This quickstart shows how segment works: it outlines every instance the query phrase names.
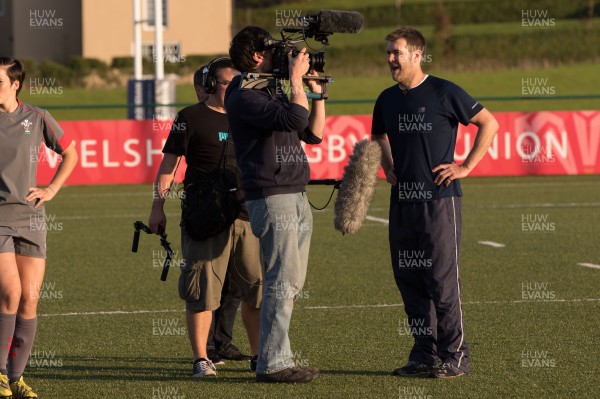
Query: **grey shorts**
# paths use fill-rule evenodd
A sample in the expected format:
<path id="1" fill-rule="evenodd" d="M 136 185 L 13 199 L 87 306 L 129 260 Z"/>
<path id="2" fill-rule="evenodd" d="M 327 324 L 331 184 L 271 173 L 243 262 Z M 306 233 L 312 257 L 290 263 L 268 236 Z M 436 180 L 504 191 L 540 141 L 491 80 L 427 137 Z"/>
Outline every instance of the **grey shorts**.
<path id="1" fill-rule="evenodd" d="M 46 259 L 46 229 L 32 229 L 28 226 L 22 227 L 14 227 L 0 226 L 0 253 L 4 253 L 8 252 L 30 257 Z"/>
<path id="2" fill-rule="evenodd" d="M 178 286 L 180 297 L 186 301 L 186 309 L 201 311 L 215 310 L 220 306 L 221 294 L 228 269 L 230 274 L 240 288 L 242 300 L 255 308 L 259 308 L 262 300 L 262 288 L 263 277 L 259 241 L 252 233 L 249 222 L 237 219 L 230 229 L 218 235 L 205 240 L 199 241 L 192 240 L 186 233 L 183 227 L 181 231 L 181 242 L 184 261 L 181 267 L 181 273 Z"/>

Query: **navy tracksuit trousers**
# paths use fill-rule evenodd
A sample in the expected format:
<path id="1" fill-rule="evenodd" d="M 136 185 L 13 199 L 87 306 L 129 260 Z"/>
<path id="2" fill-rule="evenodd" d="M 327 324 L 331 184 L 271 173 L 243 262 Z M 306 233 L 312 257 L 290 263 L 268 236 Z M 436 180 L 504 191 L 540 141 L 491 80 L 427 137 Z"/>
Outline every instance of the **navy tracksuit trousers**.
<path id="1" fill-rule="evenodd" d="M 468 346 L 464 338 L 463 316 L 460 295 L 459 261 L 462 212 L 461 197 L 449 197 L 423 202 L 398 202 L 393 194 L 390 206 L 389 238 L 394 277 L 403 299 L 408 321 L 402 327 L 406 334 L 410 333 L 414 339 L 414 344 L 408 359 L 429 365 L 433 365 L 440 361 L 450 363 L 467 372 L 470 371 Z"/>

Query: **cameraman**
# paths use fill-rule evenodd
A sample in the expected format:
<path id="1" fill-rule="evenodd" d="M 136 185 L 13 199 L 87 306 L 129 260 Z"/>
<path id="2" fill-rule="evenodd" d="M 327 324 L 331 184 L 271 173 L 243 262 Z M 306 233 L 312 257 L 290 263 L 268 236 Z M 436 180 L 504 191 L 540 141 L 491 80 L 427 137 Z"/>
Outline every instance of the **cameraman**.
<path id="1" fill-rule="evenodd" d="M 318 145 L 322 140 L 325 121 L 325 109 L 323 100 L 313 100 L 311 113 L 301 77 L 309 72 L 309 56 L 303 48 L 294 58 L 289 51 L 287 58 L 289 66 L 290 98 L 283 94 L 281 84 L 272 81 L 263 88 L 248 90 L 240 87 L 241 77 L 236 77 L 227 90 L 225 103 L 234 143 L 236 158 L 241 171 L 241 184 L 244 191 L 253 233 L 259 238 L 265 269 L 265 278 L 260 325 L 259 354 L 256 380 L 260 382 L 290 383 L 311 381 L 319 376 L 319 370 L 312 368 L 297 368 L 293 362 L 288 334 L 294 299 L 302 290 L 306 275 L 312 225 L 312 216 L 305 190 L 310 175 L 309 166 L 300 141 Z M 268 73 L 273 71 L 274 62 L 273 49 L 265 46 L 271 35 L 261 27 L 247 26 L 232 39 L 229 54 L 237 69 L 243 72 Z M 311 79 L 307 84 L 312 93 L 322 93 L 322 86 Z M 318 76 L 314 71 L 308 76 Z"/>
<path id="2" fill-rule="evenodd" d="M 184 259 L 179 282 L 179 294 L 186 302 L 186 322 L 194 359 L 192 376 L 197 377 L 216 376 L 216 368 L 207 353 L 207 340 L 212 318 L 212 312 L 220 306 L 223 285 L 229 266 L 235 269 L 232 278 L 239 278 L 239 286 L 242 292 L 242 317 L 253 356 L 258 354 L 258 340 L 260 313 L 259 309 L 262 295 L 260 282 L 262 277 L 259 244 L 250 229 L 246 211 L 242 205 L 242 211 L 231 227 L 220 234 L 197 242 L 187 235 L 185 227 L 181 229 L 181 242 Z M 148 226 L 157 234 L 159 227 L 166 228 L 166 217 L 163 206 L 172 184 L 181 155 L 186 157 L 187 167 L 184 181 L 186 188 L 191 183 L 200 184 L 221 168 L 221 164 L 225 154 L 227 169 L 239 175 L 231 145 L 224 146 L 231 140 L 223 102 L 226 88 L 236 74 L 230 59 L 221 58 L 211 61 L 205 69 L 203 80 L 208 99 L 186 108 L 178 113 L 163 149 L 164 156 L 158 171 L 154 192 L 154 198 Z"/>

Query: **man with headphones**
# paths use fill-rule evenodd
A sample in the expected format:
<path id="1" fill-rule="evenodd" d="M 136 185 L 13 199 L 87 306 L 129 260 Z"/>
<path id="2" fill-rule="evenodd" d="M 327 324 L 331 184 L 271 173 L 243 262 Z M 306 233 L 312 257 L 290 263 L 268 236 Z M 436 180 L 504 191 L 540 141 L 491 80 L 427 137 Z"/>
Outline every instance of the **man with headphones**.
<path id="1" fill-rule="evenodd" d="M 241 292 L 235 278 L 230 278 L 230 274 L 233 270 L 229 269 L 223 287 L 221 298 L 221 306 L 213 312 L 213 316 L 207 343 L 207 350 L 208 358 L 216 365 L 226 364 L 223 360 L 246 361 L 251 360 L 251 356 L 245 355 L 232 343 L 234 322 L 241 302 Z M 193 76 L 193 84 L 199 102 L 204 102 L 209 98 L 205 91 L 206 79 L 208 70 L 207 65 L 201 65 Z"/>
<path id="2" fill-rule="evenodd" d="M 206 65 L 198 67 L 200 68 L 196 71 L 193 76 L 193 83 L 197 98 L 199 102 L 205 102 L 208 96 L 205 91 L 204 86 L 204 81 Z"/>
<path id="3" fill-rule="evenodd" d="M 179 286 L 179 295 L 186 303 L 186 324 L 194 358 L 193 377 L 216 376 L 216 369 L 207 352 L 207 342 L 213 311 L 220 306 L 223 287 L 229 268 L 230 278 L 235 279 L 240 290 L 242 302 L 241 311 L 253 359 L 251 368 L 255 367 L 258 350 L 260 307 L 262 296 L 262 275 L 259 242 L 251 230 L 246 209 L 242 199 L 242 210 L 231 227 L 224 232 L 200 241 L 193 240 L 181 227 L 181 241 L 183 256 Z M 203 82 L 204 90 L 208 96 L 207 100 L 185 108 L 177 114 L 163 150 L 164 155 L 157 174 L 149 225 L 156 234 L 160 228 L 166 229 L 167 222 L 163 207 L 174 179 L 175 173 L 181 157 L 185 155 L 187 166 L 183 185 L 200 184 L 220 169 L 225 156 L 225 167 L 236 174 L 239 186 L 239 170 L 237 166 L 224 107 L 224 97 L 227 86 L 238 73 L 229 58 L 222 57 L 212 60 L 203 70 Z"/>

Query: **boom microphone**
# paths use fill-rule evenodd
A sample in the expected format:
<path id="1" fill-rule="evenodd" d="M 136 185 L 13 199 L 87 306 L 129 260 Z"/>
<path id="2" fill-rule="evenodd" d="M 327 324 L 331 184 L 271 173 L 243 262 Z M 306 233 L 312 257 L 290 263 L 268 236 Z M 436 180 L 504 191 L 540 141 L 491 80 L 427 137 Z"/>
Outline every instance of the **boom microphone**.
<path id="1" fill-rule="evenodd" d="M 353 11 L 321 10 L 317 15 L 307 15 L 306 18 L 311 24 L 317 32 L 326 33 L 358 33 L 363 30 L 364 22 L 363 17 L 360 13 Z"/>
<path id="2" fill-rule="evenodd" d="M 368 210 L 375 193 L 375 188 L 378 180 L 377 176 L 382 156 L 381 149 L 378 143 L 369 141 L 365 139 L 356 143 L 348 164 L 344 169 L 344 174 L 334 208 L 334 227 L 343 234 L 347 233 L 352 234 L 358 231 L 367 215 Z"/>

